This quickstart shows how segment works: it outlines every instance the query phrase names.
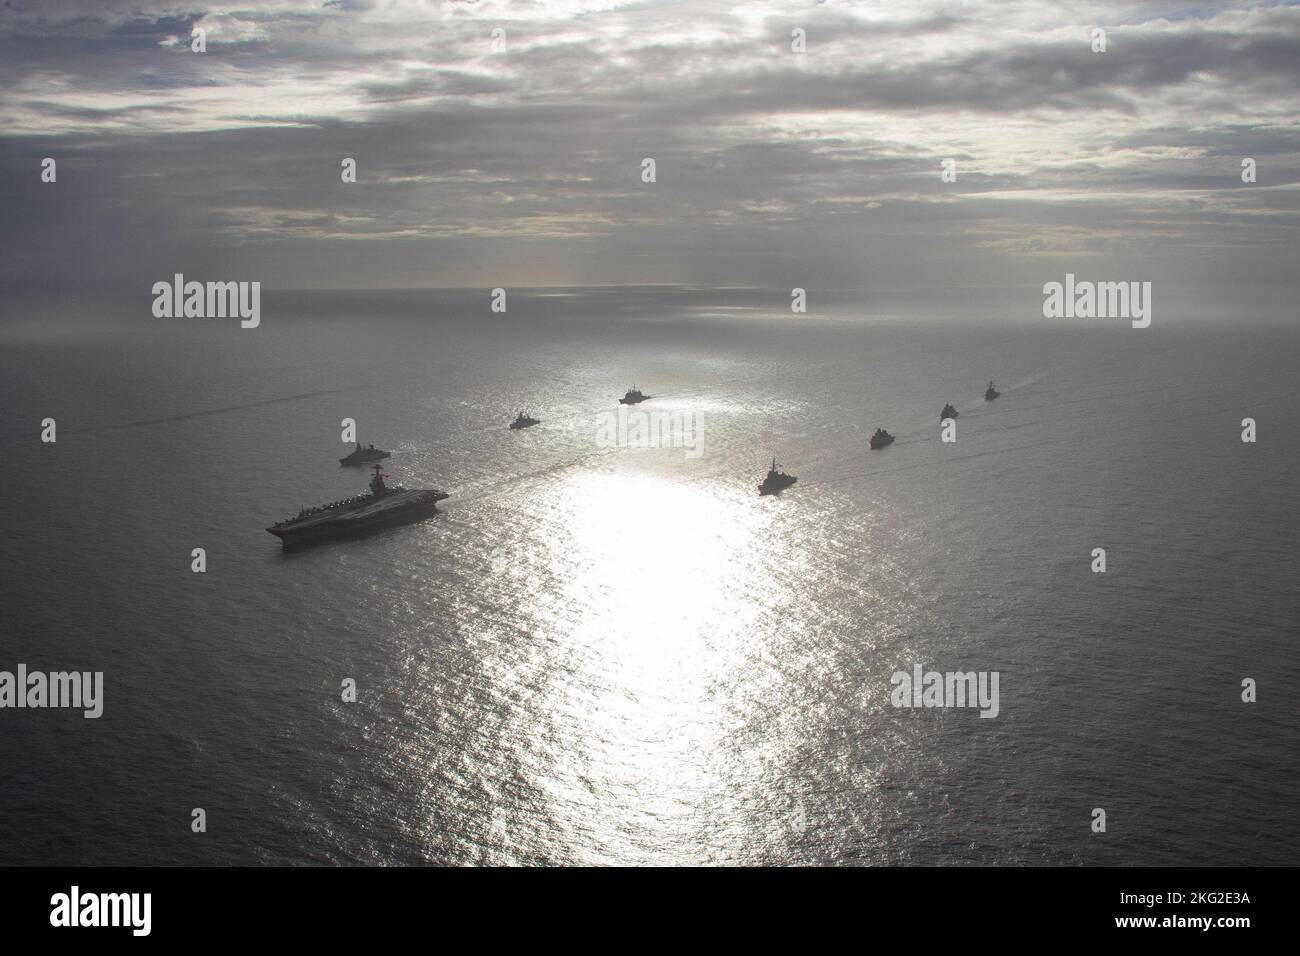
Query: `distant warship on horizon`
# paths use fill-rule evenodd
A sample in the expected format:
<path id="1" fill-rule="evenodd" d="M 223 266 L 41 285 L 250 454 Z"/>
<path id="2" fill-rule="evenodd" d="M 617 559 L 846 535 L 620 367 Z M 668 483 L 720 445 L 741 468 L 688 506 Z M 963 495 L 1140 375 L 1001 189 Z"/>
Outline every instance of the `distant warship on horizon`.
<path id="1" fill-rule="evenodd" d="M 989 384 L 984 396 L 986 401 L 991 401 L 999 397 L 1000 393 L 994 386 L 994 382 L 990 380 Z"/>
<path id="2" fill-rule="evenodd" d="M 773 457 L 769 471 L 763 482 L 758 485 L 758 489 L 760 496 L 778 493 L 798 481 L 797 477 L 789 475 L 780 470 L 775 458 Z"/>
<path id="3" fill-rule="evenodd" d="M 373 477 L 369 483 L 370 493 L 300 511 L 297 517 L 278 522 L 265 530 L 281 539 L 285 551 L 331 540 L 361 537 L 386 528 L 420 520 L 436 512 L 436 503 L 449 497 L 447 493 L 434 489 L 406 489 L 400 486 L 389 487 L 385 484 L 380 465 L 375 463 Z"/>
<path id="4" fill-rule="evenodd" d="M 357 442 L 355 450 L 339 460 L 341 465 L 348 466 L 362 464 L 367 464 L 391 457 L 391 453 L 377 448 L 372 444 L 363 449 L 361 442 Z"/>
<path id="5" fill-rule="evenodd" d="M 652 397 L 644 394 L 635 386 L 628 390 L 624 397 L 619 400 L 620 404 L 632 405 L 637 404 Z"/>
<path id="6" fill-rule="evenodd" d="M 520 410 L 517 417 L 508 427 L 513 430 L 525 428 L 540 424 L 540 420 L 533 418 Z"/>
<path id="7" fill-rule="evenodd" d="M 950 418 L 954 419 L 958 417 L 959 413 L 950 403 L 945 405 L 940 414 L 941 420 Z"/>
<path id="8" fill-rule="evenodd" d="M 872 450 L 881 448 L 893 442 L 896 438 L 890 434 L 883 428 L 877 428 L 869 440 L 869 446 Z"/>

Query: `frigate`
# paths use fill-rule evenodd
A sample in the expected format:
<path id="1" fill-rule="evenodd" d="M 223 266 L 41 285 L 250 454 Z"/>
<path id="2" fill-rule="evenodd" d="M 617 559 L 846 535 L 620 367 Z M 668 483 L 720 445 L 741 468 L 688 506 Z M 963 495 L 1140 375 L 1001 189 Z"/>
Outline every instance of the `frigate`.
<path id="1" fill-rule="evenodd" d="M 773 457 L 769 471 L 763 482 L 759 484 L 758 489 L 760 495 L 767 495 L 777 493 L 795 483 L 798 478 L 787 474 L 780 470 L 775 458 Z"/>
<path id="2" fill-rule="evenodd" d="M 341 465 L 349 466 L 350 465 L 367 464 L 391 457 L 391 453 L 377 448 L 372 444 L 365 448 L 357 441 L 355 450 L 339 460 Z"/>
<path id="3" fill-rule="evenodd" d="M 509 426 L 510 429 L 520 429 L 529 427 L 540 424 L 540 420 L 533 418 L 522 411 L 520 411 L 517 417 Z"/>

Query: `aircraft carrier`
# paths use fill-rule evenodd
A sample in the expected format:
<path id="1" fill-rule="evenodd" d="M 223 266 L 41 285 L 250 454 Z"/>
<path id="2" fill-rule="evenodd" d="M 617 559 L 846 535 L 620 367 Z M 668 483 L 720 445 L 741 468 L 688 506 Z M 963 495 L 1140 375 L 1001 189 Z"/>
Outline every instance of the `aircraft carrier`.
<path id="1" fill-rule="evenodd" d="M 370 493 L 304 510 L 296 517 L 279 522 L 265 530 L 281 539 L 284 550 L 291 550 L 331 540 L 361 537 L 386 528 L 420 520 L 436 512 L 436 503 L 449 497 L 447 493 L 433 489 L 406 489 L 400 486 L 389 487 L 385 484 L 380 465 L 375 464 L 373 477 L 369 483 Z"/>

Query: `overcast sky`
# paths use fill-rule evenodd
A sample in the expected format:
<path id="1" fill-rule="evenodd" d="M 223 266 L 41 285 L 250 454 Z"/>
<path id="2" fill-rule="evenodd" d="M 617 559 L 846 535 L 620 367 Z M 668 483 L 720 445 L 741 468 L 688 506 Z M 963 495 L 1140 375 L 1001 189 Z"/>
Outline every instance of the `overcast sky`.
<path id="1" fill-rule="evenodd" d="M 913 289 L 1037 284 L 1071 271 L 1084 277 L 1299 290 L 1296 265 L 1300 219 L 1300 6 L 1268 3 L 1077 3 L 1052 0 L 718 3 L 705 0 L 469 2 L 49 0 L 0 0 L 0 231 L 5 241 L 0 280 L 12 285 L 65 279 L 155 281 L 180 270 L 197 279 L 259 279 L 269 287 L 574 285 L 659 283 Z M 40 183 L 42 157 L 57 159 L 58 183 Z M 342 158 L 356 158 L 359 183 L 340 182 Z M 190 52 L 191 28 L 207 30 L 207 53 Z M 1258 183 L 1241 183 L 1242 158 L 1258 161 Z M 641 182 L 642 158 L 657 160 L 657 183 Z M 1091 51 L 1092 28 L 1107 30 L 1107 52 Z M 793 28 L 806 30 L 807 53 L 791 52 Z M 957 182 L 941 182 L 943 159 L 956 159 Z M 506 50 L 493 51 L 493 28 L 505 29 Z"/>

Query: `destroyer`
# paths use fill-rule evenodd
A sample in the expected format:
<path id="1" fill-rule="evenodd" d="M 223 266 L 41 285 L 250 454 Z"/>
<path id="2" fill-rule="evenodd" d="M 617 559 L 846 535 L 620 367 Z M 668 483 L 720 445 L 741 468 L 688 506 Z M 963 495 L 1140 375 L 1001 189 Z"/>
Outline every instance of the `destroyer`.
<path id="1" fill-rule="evenodd" d="M 520 429 L 529 427 L 540 424 L 540 420 L 531 417 L 520 411 L 517 417 L 508 427 L 511 429 Z"/>
<path id="2" fill-rule="evenodd" d="M 873 434 L 868 442 L 871 449 L 879 449 L 893 442 L 896 438 L 890 434 L 883 428 L 878 428 Z"/>
<path id="3" fill-rule="evenodd" d="M 773 459 L 768 474 L 758 487 L 759 495 L 767 495 L 777 493 L 794 484 L 798 479 L 794 476 L 788 475 L 780 470 L 774 457 Z"/>
<path id="4" fill-rule="evenodd" d="M 999 397 L 1000 393 L 995 387 L 993 381 L 990 381 L 984 397 L 986 401 L 991 401 Z"/>
<path id="5" fill-rule="evenodd" d="M 378 449 L 372 444 L 364 449 L 358 441 L 355 450 L 339 460 L 341 465 L 350 466 L 350 465 L 367 464 L 391 457 L 391 452 Z"/>
<path id="6" fill-rule="evenodd" d="M 632 405 L 637 404 L 652 397 L 645 395 L 635 386 L 628 390 L 624 397 L 619 400 L 620 404 Z"/>
<path id="7" fill-rule="evenodd" d="M 954 419 L 958 417 L 958 411 L 950 404 L 945 404 L 945 405 L 941 412 L 941 420 L 950 418 Z"/>
<path id="8" fill-rule="evenodd" d="M 406 489 L 400 486 L 387 487 L 377 463 L 370 484 L 370 493 L 302 511 L 297 517 L 277 523 L 265 530 L 281 539 L 285 551 L 329 540 L 360 537 L 385 528 L 420 520 L 436 512 L 436 503 L 449 497 L 447 493 L 432 489 Z"/>

